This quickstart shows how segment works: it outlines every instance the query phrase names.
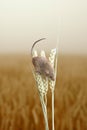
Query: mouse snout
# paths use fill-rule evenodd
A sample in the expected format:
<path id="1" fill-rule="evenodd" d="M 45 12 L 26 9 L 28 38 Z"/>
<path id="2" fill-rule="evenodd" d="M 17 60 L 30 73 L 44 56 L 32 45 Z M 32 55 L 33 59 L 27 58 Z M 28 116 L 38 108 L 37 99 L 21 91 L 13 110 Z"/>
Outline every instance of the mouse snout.
<path id="1" fill-rule="evenodd" d="M 49 76 L 50 79 L 54 81 L 55 79 L 54 73 L 51 73 Z"/>
<path id="2" fill-rule="evenodd" d="M 54 75 L 50 75 L 49 78 L 54 81 L 55 80 Z"/>

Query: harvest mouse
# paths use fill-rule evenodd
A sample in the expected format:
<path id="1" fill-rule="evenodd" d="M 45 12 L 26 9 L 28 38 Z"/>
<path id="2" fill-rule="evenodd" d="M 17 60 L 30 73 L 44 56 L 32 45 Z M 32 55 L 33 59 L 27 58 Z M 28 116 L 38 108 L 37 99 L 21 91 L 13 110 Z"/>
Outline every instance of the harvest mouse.
<path id="1" fill-rule="evenodd" d="M 55 79 L 54 73 L 54 69 L 51 65 L 47 58 L 43 56 L 35 56 L 33 57 L 32 58 L 32 62 L 34 66 L 36 72 L 44 76 L 46 76 L 52 80 L 54 81 Z M 34 42 L 34 43 L 31 49 L 31 55 L 33 55 L 33 51 L 35 44 L 41 41 L 41 40 L 45 40 L 47 38 L 43 38 L 41 39 L 40 39 Z"/>

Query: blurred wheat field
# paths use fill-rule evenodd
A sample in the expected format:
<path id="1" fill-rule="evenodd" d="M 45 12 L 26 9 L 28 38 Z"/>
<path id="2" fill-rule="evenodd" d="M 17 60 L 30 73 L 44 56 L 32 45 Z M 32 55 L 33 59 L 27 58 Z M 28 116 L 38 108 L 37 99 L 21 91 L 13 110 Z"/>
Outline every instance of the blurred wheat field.
<path id="1" fill-rule="evenodd" d="M 35 81 L 32 74 L 31 67 L 31 61 L 28 55 L 1 55 L 0 58 L 0 130 L 44 130 L 44 120 L 43 116 L 40 102 L 37 89 L 35 85 Z M 58 70 L 57 81 L 55 91 L 55 130 L 87 130 L 87 57 L 79 56 L 68 56 L 60 55 L 58 61 Z M 48 115 L 50 130 L 51 130 L 51 93 L 49 90 L 48 97 Z"/>

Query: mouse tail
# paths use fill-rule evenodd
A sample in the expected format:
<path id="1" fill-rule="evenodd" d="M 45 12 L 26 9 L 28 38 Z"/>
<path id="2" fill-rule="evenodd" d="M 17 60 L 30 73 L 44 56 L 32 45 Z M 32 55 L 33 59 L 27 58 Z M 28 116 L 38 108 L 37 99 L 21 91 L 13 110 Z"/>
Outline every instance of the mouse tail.
<path id="1" fill-rule="evenodd" d="M 34 42 L 33 46 L 32 44 L 31 53 L 31 57 L 33 54 L 33 49 L 36 44 L 37 43 L 41 41 L 46 39 L 47 38 L 42 38 Z"/>

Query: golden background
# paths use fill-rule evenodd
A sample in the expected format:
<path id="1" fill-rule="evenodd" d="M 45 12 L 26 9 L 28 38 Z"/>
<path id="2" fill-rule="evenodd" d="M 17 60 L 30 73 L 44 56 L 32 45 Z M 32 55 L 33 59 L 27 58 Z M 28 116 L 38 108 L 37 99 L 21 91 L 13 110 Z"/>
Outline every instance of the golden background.
<path id="1" fill-rule="evenodd" d="M 45 128 L 44 123 L 44 119 L 39 98 L 38 91 L 35 85 L 35 81 L 32 73 L 31 66 L 31 60 L 29 56 L 30 55 L 1 55 L 0 58 L 0 130 L 44 130 Z M 59 55 L 58 62 L 57 83 L 55 89 L 55 129 L 58 130 L 86 130 L 87 128 L 87 57 L 85 56 Z M 50 129 L 51 129 L 51 93 L 49 90 L 48 97 L 48 117 Z"/>

